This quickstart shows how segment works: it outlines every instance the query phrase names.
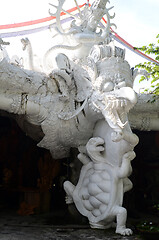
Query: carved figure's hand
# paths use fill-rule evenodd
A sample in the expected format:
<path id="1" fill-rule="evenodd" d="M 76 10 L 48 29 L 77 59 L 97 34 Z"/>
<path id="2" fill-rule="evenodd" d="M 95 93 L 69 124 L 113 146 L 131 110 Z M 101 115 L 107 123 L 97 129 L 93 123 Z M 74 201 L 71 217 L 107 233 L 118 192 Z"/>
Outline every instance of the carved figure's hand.
<path id="1" fill-rule="evenodd" d="M 126 153 L 125 153 L 123 157 L 123 160 L 132 161 L 135 157 L 136 155 L 134 151 L 130 151 Z"/>
<path id="2" fill-rule="evenodd" d="M 104 160 L 105 160 L 101 154 L 102 151 L 103 153 L 104 149 L 104 145 L 103 147 L 104 141 L 102 138 L 98 137 L 93 137 L 95 138 L 91 138 L 88 142 L 86 146 L 86 147 L 88 154 L 94 162 L 104 162 Z"/>
<path id="3" fill-rule="evenodd" d="M 115 131 L 111 133 L 111 138 L 113 142 L 118 142 L 124 138 L 124 136 L 122 130 L 120 131 Z"/>

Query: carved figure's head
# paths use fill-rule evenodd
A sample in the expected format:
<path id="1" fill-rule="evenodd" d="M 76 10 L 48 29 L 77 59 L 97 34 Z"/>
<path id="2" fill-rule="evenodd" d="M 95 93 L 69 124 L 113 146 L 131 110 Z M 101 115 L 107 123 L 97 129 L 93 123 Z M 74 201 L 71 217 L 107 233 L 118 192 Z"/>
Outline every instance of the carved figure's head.
<path id="1" fill-rule="evenodd" d="M 92 48 L 90 52 L 89 57 L 93 59 L 97 67 L 98 76 L 97 77 L 93 84 L 95 88 L 96 88 L 101 91 L 111 91 L 117 88 L 126 87 L 131 87 L 133 86 L 133 82 L 132 69 L 131 71 L 130 66 L 128 63 L 125 59 L 125 50 L 118 47 L 112 47 L 111 45 L 107 45 L 101 44 L 103 45 L 96 45 Z"/>

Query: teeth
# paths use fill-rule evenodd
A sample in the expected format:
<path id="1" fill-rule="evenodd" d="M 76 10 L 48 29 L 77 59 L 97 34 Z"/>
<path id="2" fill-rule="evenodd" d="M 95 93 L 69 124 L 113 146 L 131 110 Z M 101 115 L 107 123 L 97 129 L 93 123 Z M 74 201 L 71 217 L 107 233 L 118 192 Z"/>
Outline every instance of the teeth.
<path id="1" fill-rule="evenodd" d="M 116 108 L 116 101 L 113 101 L 112 103 L 112 107 L 113 109 Z"/>
<path id="2" fill-rule="evenodd" d="M 122 99 L 120 103 L 121 105 L 122 108 L 124 105 L 124 101 Z"/>
<path id="3" fill-rule="evenodd" d="M 120 101 L 118 99 L 113 102 L 115 103 L 114 106 L 116 108 L 118 108 L 120 104 Z"/>

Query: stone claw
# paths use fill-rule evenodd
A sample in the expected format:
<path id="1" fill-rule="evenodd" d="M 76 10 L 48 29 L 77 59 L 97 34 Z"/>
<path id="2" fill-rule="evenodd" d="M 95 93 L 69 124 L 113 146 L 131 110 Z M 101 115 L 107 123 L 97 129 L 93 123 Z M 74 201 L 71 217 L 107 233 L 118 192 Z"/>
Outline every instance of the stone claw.
<path id="1" fill-rule="evenodd" d="M 121 227 L 123 228 L 118 228 L 116 229 L 116 233 L 120 234 L 124 236 L 129 236 L 133 234 L 133 231 L 132 230 L 128 228 L 125 228 Z"/>
<path id="2" fill-rule="evenodd" d="M 65 200 L 66 204 L 70 204 L 73 203 L 73 200 L 71 196 L 67 195 L 66 194 Z"/>
<path id="3" fill-rule="evenodd" d="M 123 139 L 123 135 L 122 131 L 115 131 L 111 133 L 111 138 L 113 142 L 118 142 Z"/>

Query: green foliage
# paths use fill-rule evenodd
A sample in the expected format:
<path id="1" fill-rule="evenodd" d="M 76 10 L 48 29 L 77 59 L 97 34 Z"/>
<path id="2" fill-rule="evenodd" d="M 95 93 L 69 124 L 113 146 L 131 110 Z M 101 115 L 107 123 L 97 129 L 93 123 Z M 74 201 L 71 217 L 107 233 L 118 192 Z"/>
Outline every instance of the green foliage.
<path id="1" fill-rule="evenodd" d="M 148 232 L 159 232 L 159 224 L 157 223 L 149 222 L 145 221 L 137 225 L 137 228 L 143 231 Z"/>
<path id="2" fill-rule="evenodd" d="M 147 77 L 150 79 L 151 79 L 151 85 L 150 89 L 146 89 L 145 91 L 151 93 L 156 94 L 154 95 L 159 95 L 159 66 L 157 64 L 150 62 L 144 62 L 143 64 L 139 63 L 138 65 L 134 66 L 138 68 L 144 69 L 151 74 Z M 153 43 L 151 43 L 147 46 L 143 46 L 137 49 L 145 53 L 145 54 L 152 55 L 152 58 L 156 59 L 154 60 L 159 60 L 159 46 Z M 146 79 L 144 78 L 146 77 L 141 76 L 139 83 L 140 82 Z M 158 39 L 157 42 L 158 44 L 159 42 L 159 33 L 156 38 Z"/>

